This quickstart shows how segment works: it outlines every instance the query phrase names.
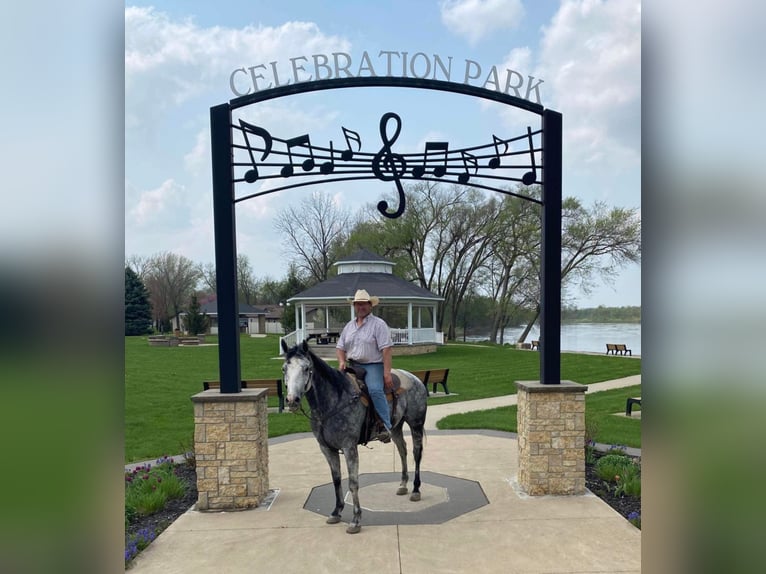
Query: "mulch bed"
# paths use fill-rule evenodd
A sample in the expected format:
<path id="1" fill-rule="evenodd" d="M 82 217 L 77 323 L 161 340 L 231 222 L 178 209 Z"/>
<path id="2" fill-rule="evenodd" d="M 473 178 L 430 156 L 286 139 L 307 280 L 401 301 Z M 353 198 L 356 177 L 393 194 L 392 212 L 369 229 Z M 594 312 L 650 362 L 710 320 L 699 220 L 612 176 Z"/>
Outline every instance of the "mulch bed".
<path id="1" fill-rule="evenodd" d="M 181 498 L 168 501 L 162 510 L 147 516 L 137 516 L 126 528 L 126 540 L 145 528 L 153 529 L 157 535 L 171 524 L 197 502 L 198 494 L 196 476 L 196 470 L 188 464 L 178 464 L 175 469 L 175 473 L 181 478 L 186 481 L 189 486 L 185 495 Z"/>
<path id="2" fill-rule="evenodd" d="M 599 453 L 595 453 L 595 459 L 594 464 L 586 464 L 586 486 L 588 490 L 600 498 L 616 511 L 627 519 L 632 512 L 641 513 L 641 501 L 640 497 L 626 496 L 614 496 L 614 484 L 611 484 L 599 478 L 595 470 L 595 462 L 603 455 Z"/>

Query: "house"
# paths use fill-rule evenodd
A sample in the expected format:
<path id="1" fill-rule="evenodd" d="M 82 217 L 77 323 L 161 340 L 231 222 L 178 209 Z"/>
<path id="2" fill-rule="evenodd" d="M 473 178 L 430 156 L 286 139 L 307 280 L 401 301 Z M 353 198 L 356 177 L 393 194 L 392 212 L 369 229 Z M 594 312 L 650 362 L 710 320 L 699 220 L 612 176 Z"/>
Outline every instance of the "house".
<path id="1" fill-rule="evenodd" d="M 253 334 L 283 334 L 282 320 L 283 308 L 278 305 L 262 305 L 254 306 L 244 303 L 240 303 L 238 308 L 240 333 Z M 210 295 L 200 300 L 200 313 L 206 314 L 210 321 L 209 334 L 218 334 L 218 317 L 216 295 Z M 178 317 L 180 321 L 187 313 L 182 311 Z"/>

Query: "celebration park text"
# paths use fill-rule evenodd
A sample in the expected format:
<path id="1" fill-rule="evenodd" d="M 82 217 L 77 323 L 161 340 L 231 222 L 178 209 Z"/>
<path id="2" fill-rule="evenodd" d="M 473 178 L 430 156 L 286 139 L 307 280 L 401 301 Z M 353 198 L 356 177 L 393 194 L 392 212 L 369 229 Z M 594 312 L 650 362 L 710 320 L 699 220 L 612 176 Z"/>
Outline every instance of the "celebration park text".
<path id="1" fill-rule="evenodd" d="M 279 67 L 277 61 L 233 70 L 229 79 L 231 91 L 239 97 L 263 90 L 296 83 L 346 77 L 405 77 L 460 82 L 467 85 L 477 86 L 541 104 L 539 87 L 544 81 L 530 76 L 525 77 L 518 72 L 510 69 L 500 70 L 494 65 L 484 71 L 480 64 L 473 60 L 465 59 L 463 65 L 456 61 L 453 68 L 453 58 L 449 56 L 445 59 L 435 54 L 431 56 L 423 52 L 413 53 L 381 50 L 374 62 L 366 50 L 357 62 L 347 52 L 334 52 L 330 55 L 318 54 L 289 58 L 289 67 Z"/>

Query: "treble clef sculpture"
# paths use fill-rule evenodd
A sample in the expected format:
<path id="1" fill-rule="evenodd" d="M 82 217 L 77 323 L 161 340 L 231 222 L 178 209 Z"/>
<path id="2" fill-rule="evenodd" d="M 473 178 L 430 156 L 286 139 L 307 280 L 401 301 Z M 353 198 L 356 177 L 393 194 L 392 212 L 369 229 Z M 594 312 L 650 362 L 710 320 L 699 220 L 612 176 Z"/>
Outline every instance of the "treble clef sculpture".
<path id="1" fill-rule="evenodd" d="M 377 205 L 378 210 L 386 217 L 393 219 L 401 216 L 405 209 L 405 196 L 400 179 L 406 172 L 406 160 L 402 155 L 392 152 L 391 147 L 398 137 L 401 130 L 401 119 L 396 113 L 388 112 L 381 117 L 379 128 L 383 145 L 381 149 L 374 157 L 372 163 L 372 170 L 376 177 L 383 181 L 394 181 L 399 195 L 399 208 L 394 212 L 388 212 L 388 203 L 382 199 Z M 392 119 L 396 125 L 394 135 L 389 139 L 387 133 L 387 123 Z"/>

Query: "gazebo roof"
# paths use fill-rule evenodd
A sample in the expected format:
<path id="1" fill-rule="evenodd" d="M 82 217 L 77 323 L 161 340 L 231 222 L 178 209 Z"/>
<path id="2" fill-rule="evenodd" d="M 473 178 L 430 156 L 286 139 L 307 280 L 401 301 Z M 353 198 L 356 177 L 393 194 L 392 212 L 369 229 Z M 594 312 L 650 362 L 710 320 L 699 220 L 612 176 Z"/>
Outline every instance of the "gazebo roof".
<path id="1" fill-rule="evenodd" d="M 362 248 L 348 256 L 339 259 L 335 264 L 337 266 L 342 263 L 357 262 L 362 262 L 366 263 L 379 262 L 392 263 L 381 256 L 366 249 Z"/>
<path id="2" fill-rule="evenodd" d="M 352 299 L 357 289 L 366 289 L 370 295 L 379 297 L 382 305 L 391 302 L 401 303 L 407 301 L 419 301 L 432 303 L 442 301 L 443 297 L 438 296 L 426 289 L 393 275 L 389 269 L 394 265 L 383 258 L 362 248 L 353 254 L 338 261 L 336 265 L 343 263 L 377 264 L 386 263 L 381 268 L 381 272 L 353 272 L 345 271 L 296 295 L 287 301 L 292 302 L 308 302 L 345 303 Z"/>

